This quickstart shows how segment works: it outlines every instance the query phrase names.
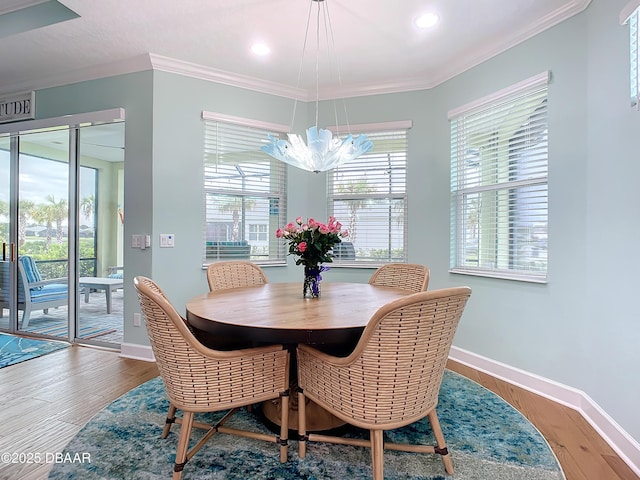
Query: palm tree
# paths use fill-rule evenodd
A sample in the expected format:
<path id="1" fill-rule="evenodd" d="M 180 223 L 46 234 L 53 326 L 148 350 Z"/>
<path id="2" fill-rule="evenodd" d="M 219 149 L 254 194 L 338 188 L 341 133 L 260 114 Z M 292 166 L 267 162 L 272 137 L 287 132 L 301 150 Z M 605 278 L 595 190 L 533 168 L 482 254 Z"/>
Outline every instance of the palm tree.
<path id="1" fill-rule="evenodd" d="M 62 199 L 56 202 L 56 201 L 53 195 L 47 195 L 46 200 L 50 202 L 51 211 L 53 219 L 56 225 L 56 236 L 58 245 L 63 243 L 63 235 L 62 222 L 67 218 L 68 214 L 68 203 L 66 199 Z"/>
<path id="2" fill-rule="evenodd" d="M 255 206 L 256 202 L 240 196 L 234 196 L 232 197 L 226 197 L 221 203 L 219 209 L 221 213 L 231 213 L 233 222 L 232 241 L 238 241 L 241 239 L 240 231 L 241 217 L 241 213 L 252 210 Z"/>
<path id="3" fill-rule="evenodd" d="M 83 198 L 80 203 L 80 210 L 84 216 L 88 221 L 95 211 L 95 199 L 94 195 L 92 195 Z"/>
<path id="4" fill-rule="evenodd" d="M 8 230 L 7 232 L 8 221 L 0 224 L 0 237 L 4 243 L 8 240 Z M 9 210 L 8 203 L 0 200 L 0 216 L 4 216 L 8 218 L 9 214 Z"/>
<path id="5" fill-rule="evenodd" d="M 32 216 L 35 207 L 35 203 L 30 200 L 23 200 L 21 199 L 19 203 L 19 211 L 18 234 L 18 246 L 21 247 L 23 246 L 26 240 L 26 230 L 28 218 Z"/>
<path id="6" fill-rule="evenodd" d="M 349 218 L 348 222 L 349 241 L 355 244 L 356 235 L 357 215 L 358 211 L 364 207 L 369 201 L 367 198 L 353 198 L 345 201 L 349 208 Z M 367 179 L 362 179 L 357 181 L 339 185 L 337 190 L 339 194 L 356 197 L 361 197 L 365 195 L 373 193 L 375 189 L 367 183 Z"/>
<path id="7" fill-rule="evenodd" d="M 46 249 L 48 250 L 51 244 L 52 234 L 53 226 L 52 228 L 53 220 L 53 212 L 50 205 L 42 204 L 37 204 L 33 209 L 31 214 L 34 220 L 40 224 L 44 224 L 46 227 Z"/>

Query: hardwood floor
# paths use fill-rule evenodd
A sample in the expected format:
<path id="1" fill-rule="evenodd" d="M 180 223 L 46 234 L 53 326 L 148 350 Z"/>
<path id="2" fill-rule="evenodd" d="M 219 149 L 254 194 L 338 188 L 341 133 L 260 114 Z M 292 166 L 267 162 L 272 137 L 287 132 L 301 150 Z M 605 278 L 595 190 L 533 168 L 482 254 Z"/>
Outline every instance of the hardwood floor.
<path id="1" fill-rule="evenodd" d="M 74 346 L 20 364 L 0 369 L 0 453 L 51 455 L 62 451 L 69 441 L 91 417 L 112 401 L 132 388 L 158 375 L 155 364 L 122 358 L 115 352 L 80 346 Z M 450 360 L 449 368 L 466 376 L 498 394 L 529 418 L 548 440 L 564 470 L 567 480 L 640 480 L 579 414 L 568 408 Z M 0 463 L 0 480 L 41 480 L 47 478 L 52 463 Z"/>
<path id="2" fill-rule="evenodd" d="M 518 410 L 532 422 L 548 441 L 563 469 L 567 480 L 639 480 L 639 478 L 579 413 L 574 410 L 532 393 L 456 362 L 450 360 L 447 367 L 473 380 L 499 395 Z"/>
<path id="3" fill-rule="evenodd" d="M 0 454 L 53 454 L 63 451 L 65 446 L 94 415 L 112 401 L 132 388 L 158 375 L 155 363 L 123 359 L 116 352 L 87 347 L 72 346 L 32 360 L 0 369 Z M 38 480 L 47 478 L 52 463 L 33 463 L 11 464 L 0 462 L 0 480 Z"/>

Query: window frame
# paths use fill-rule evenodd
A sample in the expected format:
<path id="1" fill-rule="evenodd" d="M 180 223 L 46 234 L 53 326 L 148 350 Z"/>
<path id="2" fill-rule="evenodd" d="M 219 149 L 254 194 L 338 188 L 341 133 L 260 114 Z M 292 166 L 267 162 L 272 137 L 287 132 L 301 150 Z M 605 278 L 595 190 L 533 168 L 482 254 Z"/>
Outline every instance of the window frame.
<path id="1" fill-rule="evenodd" d="M 391 203 L 401 202 L 403 207 L 402 218 L 402 258 L 392 257 L 393 242 L 390 238 L 386 247 L 389 254 L 386 260 L 380 257 L 358 258 L 358 246 L 356 241 L 354 258 L 342 258 L 338 255 L 334 258 L 332 266 L 341 267 L 357 267 L 367 268 L 376 267 L 388 263 L 406 263 L 408 259 L 408 195 L 407 190 L 409 130 L 412 126 L 412 121 L 402 121 L 364 124 L 345 126 L 331 126 L 327 128 L 335 134 L 340 135 L 347 131 L 352 135 L 367 134 L 374 143 L 373 149 L 367 153 L 356 159 L 328 172 L 327 179 L 327 210 L 330 216 L 334 216 L 348 229 L 349 219 L 336 213 L 335 202 L 363 199 L 368 202 L 390 201 L 389 209 L 391 213 Z M 401 190 L 388 193 L 373 192 L 356 195 L 348 193 L 338 193 L 334 191 L 337 176 L 355 167 L 354 162 L 361 167 L 362 159 L 380 157 L 385 153 L 376 148 L 376 137 L 383 135 L 389 136 L 403 134 L 404 149 L 401 153 L 404 157 L 402 161 L 403 166 L 401 170 L 396 166 L 395 173 L 404 177 Z M 374 165 L 371 169 L 372 174 L 375 175 L 375 171 L 380 169 L 380 165 Z M 390 212 L 388 220 L 390 226 L 393 218 Z M 349 242 L 350 238 L 346 238 L 343 242 Z M 399 152 L 388 152 L 395 155 Z M 391 237 L 391 229 L 387 238 Z"/>
<path id="2" fill-rule="evenodd" d="M 547 111 L 549 72 L 547 71 L 451 111 L 448 115 L 451 127 L 450 267 L 449 272 L 454 273 L 539 283 L 546 283 L 549 269 L 548 258 L 548 132 Z M 468 230 L 473 212 L 473 208 L 477 216 L 476 223 L 476 265 L 471 264 L 473 255 L 467 251 Z M 500 130 L 500 122 L 509 121 L 508 137 L 497 137 L 501 144 L 496 144 L 495 133 L 488 134 L 488 127 Z M 474 149 L 486 152 L 478 157 L 482 163 L 475 167 L 469 156 Z M 519 239 L 520 230 L 525 222 L 520 217 L 526 218 L 530 223 L 526 240 Z M 527 133 L 526 124 L 536 129 L 538 142 Z M 533 261 L 540 251 L 544 251 L 544 262 Z M 511 119 L 511 109 L 521 107 L 515 119 Z M 472 195 L 478 197 L 480 206 L 472 206 Z M 474 140 L 470 142 L 464 132 L 473 131 Z M 516 249 L 521 248 L 527 253 L 519 254 Z M 533 239 L 539 239 L 539 245 L 533 245 Z M 489 167 L 494 169 L 492 174 L 487 174 Z M 518 141 L 518 148 L 514 148 L 514 140 Z M 525 174 L 519 172 L 528 168 Z M 534 226 L 533 217 L 538 221 Z"/>
<path id="3" fill-rule="evenodd" d="M 288 165 L 262 152 L 260 147 L 269 143 L 268 134 L 278 138 L 288 131 L 288 126 L 211 112 L 202 111 L 203 129 L 203 238 L 202 249 L 203 269 L 211 263 L 228 260 L 248 260 L 260 265 L 287 265 L 287 255 L 285 245 L 276 238 L 275 230 L 286 221 L 288 189 L 287 187 Z M 246 147 L 251 149 L 251 160 L 259 158 L 270 164 L 269 172 L 276 166 L 275 178 L 277 185 L 268 190 L 259 191 L 250 189 L 244 193 L 233 187 L 215 187 L 216 177 L 206 170 L 210 167 L 207 160 L 208 155 L 219 155 L 220 151 L 230 147 L 210 142 L 211 129 L 215 129 L 217 125 L 221 125 L 226 133 L 232 132 L 239 135 L 232 140 L 237 144 L 242 142 L 242 131 L 252 134 L 248 140 Z M 247 218 L 246 213 L 242 213 L 239 225 L 241 233 L 238 239 L 228 242 L 215 240 L 208 243 L 208 196 L 242 197 L 253 201 L 268 198 L 268 213 L 265 222 L 256 222 L 256 218 Z M 242 241 L 249 243 L 249 225 L 267 225 L 267 258 L 251 253 L 247 256 L 245 251 L 246 245 L 235 244 Z M 208 178 L 211 178 L 214 185 L 208 186 Z M 226 250 L 225 254 L 220 253 L 222 248 Z M 272 235 L 268 233 L 273 227 Z M 259 238 L 260 233 L 256 232 Z"/>
<path id="4" fill-rule="evenodd" d="M 640 0 L 632 0 L 623 8 L 620 14 L 620 25 L 629 25 L 629 63 L 630 69 L 629 73 L 630 91 L 630 105 L 640 111 Z"/>

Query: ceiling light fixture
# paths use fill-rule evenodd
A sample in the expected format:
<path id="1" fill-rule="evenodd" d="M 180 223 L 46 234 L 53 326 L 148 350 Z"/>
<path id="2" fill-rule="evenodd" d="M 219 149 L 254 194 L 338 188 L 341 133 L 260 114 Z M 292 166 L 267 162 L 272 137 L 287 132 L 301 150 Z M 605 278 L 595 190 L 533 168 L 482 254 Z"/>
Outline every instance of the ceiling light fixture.
<path id="1" fill-rule="evenodd" d="M 429 12 L 431 13 L 426 13 L 417 18 L 415 21 L 416 26 L 423 29 L 430 28 L 436 25 L 439 20 L 439 16 L 435 13 Z"/>
<path id="2" fill-rule="evenodd" d="M 260 56 L 264 56 L 269 54 L 270 50 L 269 46 L 264 43 L 260 42 L 259 42 L 252 45 L 251 49 L 253 53 Z"/>
<path id="3" fill-rule="evenodd" d="M 298 168 L 317 173 L 333 169 L 345 162 L 356 158 L 370 150 L 373 144 L 366 135 L 358 135 L 355 139 L 349 132 L 343 140 L 339 136 L 340 131 L 335 138 L 330 130 L 318 129 L 319 85 L 319 70 L 321 19 L 324 21 L 323 29 L 327 42 L 327 50 L 330 54 L 332 46 L 335 53 L 335 48 L 328 6 L 328 0 L 311 0 L 298 78 L 299 87 L 314 2 L 317 7 L 316 32 L 316 72 L 315 125 L 310 127 L 306 130 L 307 144 L 299 135 L 290 133 L 286 135 L 289 141 L 269 136 L 269 143 L 262 147 L 263 151 L 275 158 Z M 293 117 L 290 130 L 293 130 L 297 102 L 297 98 L 294 104 Z M 340 74 L 337 60 L 335 60 L 339 82 Z M 336 111 L 336 126 L 338 124 Z"/>

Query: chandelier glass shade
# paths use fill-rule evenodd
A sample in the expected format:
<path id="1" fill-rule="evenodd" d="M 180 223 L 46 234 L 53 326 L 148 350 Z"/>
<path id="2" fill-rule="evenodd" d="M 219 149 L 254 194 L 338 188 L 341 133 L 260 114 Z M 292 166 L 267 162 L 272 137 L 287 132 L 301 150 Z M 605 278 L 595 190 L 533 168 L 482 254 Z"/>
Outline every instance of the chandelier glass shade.
<path id="1" fill-rule="evenodd" d="M 263 146 L 262 150 L 272 157 L 298 168 L 317 173 L 333 169 L 348 161 L 356 158 L 369 151 L 374 146 L 365 134 L 361 134 L 354 138 L 350 133 L 343 138 L 334 135 L 330 130 L 318 128 L 319 86 L 319 63 L 321 18 L 325 21 L 324 30 L 327 34 L 327 43 L 330 48 L 329 34 L 333 37 L 329 13 L 327 4 L 329 0 L 311 0 L 298 81 L 299 84 L 307 41 L 313 4 L 317 5 L 316 37 L 317 43 L 316 66 L 316 125 L 306 129 L 306 143 L 300 135 L 291 133 L 287 134 L 288 141 L 268 135 L 269 143 Z M 296 109 L 294 105 L 294 118 L 290 125 L 294 124 Z M 338 67 L 338 79 L 340 77 Z M 336 113 L 336 125 L 338 124 Z"/>
<path id="2" fill-rule="evenodd" d="M 320 129 L 316 126 L 308 127 L 306 132 L 307 140 L 306 144 L 299 134 L 287 134 L 289 141 L 269 136 L 270 143 L 262 147 L 263 151 L 275 158 L 298 168 L 317 173 L 333 169 L 345 162 L 358 157 L 371 149 L 373 144 L 366 135 L 361 134 L 355 138 L 350 134 L 343 139 L 334 136 L 330 130 Z"/>

